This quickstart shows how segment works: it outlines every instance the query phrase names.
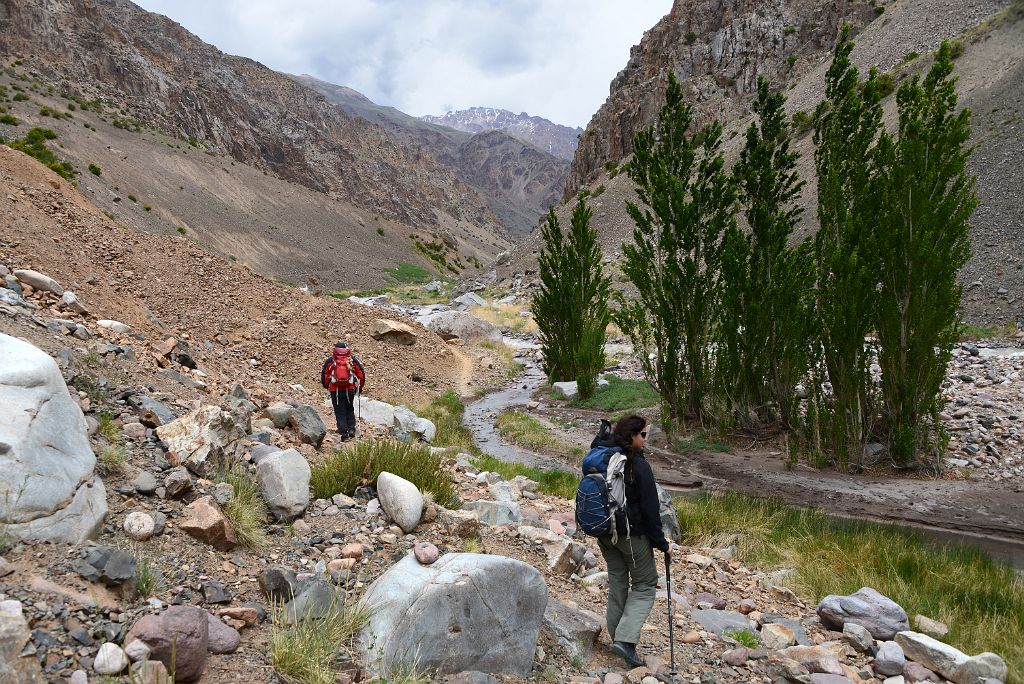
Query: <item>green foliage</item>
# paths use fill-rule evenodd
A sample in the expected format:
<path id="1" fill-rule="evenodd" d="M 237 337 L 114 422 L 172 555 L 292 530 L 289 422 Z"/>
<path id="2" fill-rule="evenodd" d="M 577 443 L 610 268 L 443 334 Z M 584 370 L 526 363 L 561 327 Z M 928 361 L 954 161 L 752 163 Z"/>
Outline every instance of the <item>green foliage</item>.
<path id="1" fill-rule="evenodd" d="M 10 125 L 11 126 L 16 126 L 20 125 L 20 121 L 15 116 L 8 114 L 0 115 L 0 124 Z"/>
<path id="2" fill-rule="evenodd" d="M 74 118 L 70 114 L 53 109 L 47 106 L 42 106 L 39 112 L 39 115 L 45 117 L 50 117 L 58 119 L 68 118 L 69 119 Z"/>
<path id="3" fill-rule="evenodd" d="M 732 170 L 749 229 L 746 234 L 734 224 L 726 230 L 722 259 L 722 297 L 717 364 L 719 396 L 727 415 L 723 420 L 745 427 L 760 427 L 779 421 L 786 430 L 799 418 L 795 387 L 807 370 L 811 283 L 813 270 L 808 243 L 790 247 L 790 239 L 802 212 L 796 203 L 804 183 L 798 177 L 796 165 L 799 155 L 791 149 L 784 107 L 785 95 L 772 91 L 766 79 L 758 78 L 758 95 L 753 107 L 757 120 L 747 130 L 746 145 Z"/>
<path id="4" fill-rule="evenodd" d="M 611 412 L 616 412 L 649 407 L 657 405 L 659 398 L 657 390 L 646 380 L 637 380 L 620 378 L 615 376 L 606 376 L 609 385 L 599 388 L 590 399 L 577 399 L 572 402 L 574 406 Z"/>
<path id="5" fill-rule="evenodd" d="M 706 433 L 701 430 L 691 436 L 681 438 L 674 443 L 674 449 L 678 452 L 684 454 L 694 454 L 705 452 L 730 453 L 731 449 L 726 443 L 709 439 Z"/>
<path id="6" fill-rule="evenodd" d="M 405 262 L 401 262 L 394 267 L 385 271 L 386 274 L 397 283 L 402 284 L 425 284 L 434 280 L 436 276 L 426 269 L 419 265 Z"/>
<path id="7" fill-rule="evenodd" d="M 457 508 L 460 504 L 452 477 L 442 465 L 441 457 L 431 453 L 427 447 L 390 440 L 364 440 L 334 454 L 312 468 L 311 484 L 316 498 L 329 498 L 338 493 L 352 494 L 359 485 L 375 483 L 379 474 L 385 470 L 412 482 L 421 490 L 431 492 L 436 502 L 447 508 Z"/>
<path id="8" fill-rule="evenodd" d="M 920 53 L 916 51 L 908 51 L 903 57 L 900 64 L 906 64 L 912 62 L 920 56 Z"/>
<path id="9" fill-rule="evenodd" d="M 24 92 L 18 92 L 13 96 L 12 101 L 16 102 L 23 101 L 29 101 L 30 99 Z"/>
<path id="10" fill-rule="evenodd" d="M 144 205 L 143 208 L 146 212 L 150 212 L 152 210 L 152 206 L 147 204 L 148 205 Z"/>
<path id="11" fill-rule="evenodd" d="M 749 649 L 756 649 L 759 645 L 759 640 L 756 634 L 747 629 L 741 630 L 731 630 L 723 632 L 723 636 L 733 639 L 743 646 Z"/>
<path id="12" fill-rule="evenodd" d="M 263 547 L 266 543 L 264 527 L 268 519 L 268 509 L 260 487 L 251 473 L 247 472 L 242 465 L 228 469 L 220 478 L 220 481 L 231 485 L 234 492 L 233 496 L 223 508 L 224 515 L 231 523 L 240 545 L 247 548 L 256 549 Z"/>
<path id="13" fill-rule="evenodd" d="M 61 162 L 46 145 L 46 141 L 56 139 L 57 135 L 53 130 L 46 128 L 34 127 L 22 138 L 9 142 L 8 146 L 35 158 L 49 168 L 66 179 L 73 179 L 75 172 L 74 167 L 68 162 Z"/>
<path id="14" fill-rule="evenodd" d="M 564 234 L 552 206 L 542 229 L 543 246 L 539 258 L 540 288 L 532 297 L 531 310 L 538 327 L 543 359 L 543 368 L 550 382 L 577 380 L 581 397 L 591 397 L 596 389 L 597 375 L 605 365 L 604 346 L 606 330 L 611 318 L 609 304 L 611 278 L 602 273 L 601 252 L 596 231 L 591 224 L 592 211 L 587 205 L 585 197 L 581 195 L 572 213 L 570 233 Z"/>
<path id="15" fill-rule="evenodd" d="M 769 571 L 784 564 L 798 573 L 789 587 L 813 604 L 828 594 L 849 594 L 869 585 L 902 606 L 910 616 L 919 613 L 944 622 L 952 628 L 947 642 L 969 653 L 992 651 L 1006 658 L 1013 680 L 1019 683 L 1024 664 L 1024 585 L 1009 564 L 994 561 L 988 554 L 974 548 L 956 545 L 938 546 L 911 529 L 828 517 L 822 511 L 789 507 L 778 501 L 730 493 L 698 498 L 680 497 L 675 502 L 684 544 L 714 548 L 735 541 L 740 562 Z"/>
<path id="16" fill-rule="evenodd" d="M 579 477 L 573 473 L 560 470 L 547 470 L 504 461 L 488 455 L 483 454 L 473 458 L 473 464 L 482 471 L 496 472 L 506 480 L 510 480 L 521 475 L 538 482 L 540 493 L 567 499 L 574 499 L 579 482 Z"/>
<path id="17" fill-rule="evenodd" d="M 639 298 L 622 302 L 615 322 L 630 337 L 642 363 L 645 375 L 661 396 L 664 429 L 669 433 L 683 418 L 703 419 L 711 370 L 709 349 L 719 302 L 719 271 L 723 234 L 734 222 L 735 189 L 725 171 L 721 145 L 721 126 L 717 121 L 691 137 L 688 131 L 692 121 L 692 107 L 685 102 L 679 82 L 670 71 L 665 103 L 655 125 L 639 132 L 634 139 L 634 155 L 628 169 L 642 206 L 627 201 L 627 210 L 636 225 L 632 244 L 625 244 L 623 272 L 636 289 Z"/>
<path id="18" fill-rule="evenodd" d="M 96 176 L 102 175 L 102 171 L 100 167 L 94 163 L 90 163 L 87 168 L 88 168 L 89 172 Z"/>
<path id="19" fill-rule="evenodd" d="M 877 398 L 868 373 L 870 354 L 863 342 L 873 322 L 878 266 L 874 238 L 882 201 L 878 183 L 876 143 L 881 126 L 882 113 L 875 69 L 864 82 L 849 58 L 853 45 L 846 25 L 836 47 L 834 59 L 827 73 L 826 100 L 820 104 L 815 116 L 815 159 L 818 177 L 818 215 L 820 227 L 814 238 L 814 260 L 817 266 L 815 326 L 816 331 L 815 348 L 820 350 L 832 393 L 824 392 L 825 375 L 818 373 L 812 379 L 809 444 L 813 452 L 825 451 L 843 467 L 861 454 L 861 446 L 873 430 Z"/>
<path id="20" fill-rule="evenodd" d="M 592 198 L 596 198 L 603 194 L 606 188 L 603 184 L 599 184 L 595 189 L 591 195 Z"/>
<path id="21" fill-rule="evenodd" d="M 272 613 L 273 629 L 269 647 L 270 659 L 277 674 L 285 681 L 301 684 L 334 684 L 338 674 L 338 653 L 352 645 L 354 638 L 373 614 L 373 608 L 365 603 L 361 597 L 349 597 L 342 600 L 322 617 L 302 616 L 293 624 L 288 624 L 283 607 L 276 607 Z"/>
<path id="22" fill-rule="evenodd" d="M 895 77 L 889 72 L 884 72 L 877 74 L 876 85 L 879 95 L 883 98 L 893 93 L 896 88 Z"/>
<path id="23" fill-rule="evenodd" d="M 505 411 L 496 418 L 495 425 L 502 437 L 531 451 L 544 452 L 574 453 L 574 448 L 552 435 L 550 429 L 531 415 L 518 411 Z"/>
<path id="24" fill-rule="evenodd" d="M 165 580 L 152 557 L 144 551 L 141 545 L 136 545 L 131 548 L 131 555 L 136 559 L 136 572 L 134 582 L 134 588 L 138 597 L 147 598 L 160 591 L 165 587 Z"/>
<path id="25" fill-rule="evenodd" d="M 185 235 L 187 232 L 186 228 L 182 226 L 178 226 L 176 229 L 177 232 L 182 235 Z"/>
<path id="26" fill-rule="evenodd" d="M 453 447 L 469 453 L 476 453 L 477 450 L 472 432 L 463 424 L 464 406 L 457 393 L 453 389 L 446 392 L 434 398 L 425 406 L 418 408 L 416 412 L 418 416 L 429 419 L 435 424 L 436 434 L 432 444 L 438 447 Z"/>
<path id="27" fill-rule="evenodd" d="M 812 128 L 814 123 L 812 115 L 802 110 L 795 112 L 792 116 L 792 127 L 802 134 L 807 132 Z"/>
<path id="28" fill-rule="evenodd" d="M 378 227 L 376 230 L 376 231 L 379 236 L 383 236 L 384 235 L 384 231 L 383 227 Z"/>
<path id="29" fill-rule="evenodd" d="M 696 42 L 697 38 L 697 34 L 692 31 L 688 31 L 685 35 L 685 41 L 687 45 L 691 45 Z"/>
<path id="30" fill-rule="evenodd" d="M 116 419 L 110 412 L 103 412 L 98 415 L 97 430 L 97 434 L 107 441 L 110 444 L 120 444 L 123 440 L 123 434 L 121 428 L 118 424 Z"/>
<path id="31" fill-rule="evenodd" d="M 941 391 L 953 345 L 958 336 L 958 311 L 963 290 L 956 276 L 970 257 L 969 220 L 979 201 L 974 190 L 975 179 L 965 170 L 970 153 L 969 109 L 956 112 L 957 98 L 950 45 L 944 41 L 932 68 L 922 83 L 916 75 L 902 85 L 898 93 L 899 127 L 895 140 L 883 132 L 880 144 L 881 185 L 885 194 L 878 232 L 880 286 L 876 326 L 880 346 L 879 361 L 882 371 L 883 414 L 893 457 L 900 464 L 910 463 L 918 453 L 929 453 L 936 462 L 944 453 L 945 441 L 939 418 L 944 402 Z"/>
<path id="32" fill-rule="evenodd" d="M 136 196 L 132 194 L 128 194 L 128 199 L 134 203 L 137 203 L 138 200 Z"/>
<path id="33" fill-rule="evenodd" d="M 127 465 L 128 455 L 126 448 L 120 444 L 110 444 L 103 448 L 98 459 L 100 467 L 107 473 L 114 474 L 123 474 Z"/>
<path id="34" fill-rule="evenodd" d="M 794 66 L 797 61 L 797 55 L 793 54 L 791 54 L 787 56 L 787 63 L 790 68 Z"/>

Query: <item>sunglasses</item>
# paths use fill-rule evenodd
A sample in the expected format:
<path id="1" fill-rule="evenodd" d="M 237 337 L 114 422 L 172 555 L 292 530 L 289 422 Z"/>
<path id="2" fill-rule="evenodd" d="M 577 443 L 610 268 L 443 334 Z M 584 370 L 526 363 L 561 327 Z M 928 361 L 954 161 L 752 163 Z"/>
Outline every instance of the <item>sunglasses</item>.
<path id="1" fill-rule="evenodd" d="M 645 430 L 639 433 L 639 434 L 642 438 L 646 439 L 648 434 L 649 433 Z"/>

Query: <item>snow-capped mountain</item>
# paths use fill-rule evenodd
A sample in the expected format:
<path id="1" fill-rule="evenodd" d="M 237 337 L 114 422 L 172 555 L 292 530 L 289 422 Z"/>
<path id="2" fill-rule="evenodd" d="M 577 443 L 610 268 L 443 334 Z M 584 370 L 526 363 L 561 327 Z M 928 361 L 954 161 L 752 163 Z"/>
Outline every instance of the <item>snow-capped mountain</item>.
<path id="1" fill-rule="evenodd" d="M 448 112 L 441 116 L 429 116 L 420 117 L 425 121 L 467 132 L 475 133 L 493 130 L 502 130 L 557 157 L 569 160 L 573 158 L 582 129 L 559 125 L 541 117 L 529 115 L 525 113 L 516 114 L 505 109 L 482 107 L 473 107 L 469 109 Z"/>

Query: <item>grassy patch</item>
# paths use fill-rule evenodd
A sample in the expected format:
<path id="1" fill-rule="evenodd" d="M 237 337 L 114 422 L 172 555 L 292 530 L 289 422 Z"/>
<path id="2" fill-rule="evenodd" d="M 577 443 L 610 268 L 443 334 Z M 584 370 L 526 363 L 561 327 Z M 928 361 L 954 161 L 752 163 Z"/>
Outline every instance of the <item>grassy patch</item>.
<path id="1" fill-rule="evenodd" d="M 359 442 L 326 458 L 322 463 L 313 467 L 311 481 L 316 498 L 329 498 L 338 493 L 352 494 L 358 486 L 375 482 L 379 474 L 385 470 L 414 483 L 420 490 L 432 493 L 436 502 L 449 509 L 459 508 L 460 503 L 451 476 L 442 466 L 440 456 L 434 455 L 426 447 L 389 440 L 370 440 Z"/>
<path id="2" fill-rule="evenodd" d="M 743 646 L 749 649 L 756 649 L 759 645 L 758 637 L 752 632 L 746 629 L 740 630 L 731 630 L 724 632 L 724 636 L 734 639 Z"/>
<path id="3" fill-rule="evenodd" d="M 259 486 L 252 475 L 239 467 L 227 471 L 220 480 L 233 486 L 234 495 L 223 508 L 224 515 L 231 522 L 240 545 L 249 548 L 261 548 L 267 542 L 264 529 L 268 516 L 267 506 Z"/>
<path id="4" fill-rule="evenodd" d="M 97 434 L 107 441 L 108 443 L 113 445 L 120 444 L 123 440 L 123 433 L 114 416 L 107 412 L 103 412 L 98 416 L 97 430 Z"/>
<path id="5" fill-rule="evenodd" d="M 57 139 L 57 135 L 52 129 L 35 127 L 30 130 L 24 137 L 7 143 L 9 147 L 13 148 L 33 157 L 58 174 L 68 180 L 73 179 L 75 172 L 74 167 L 68 162 L 59 161 L 53 152 L 46 145 L 46 141 Z"/>
<path id="6" fill-rule="evenodd" d="M 729 445 L 723 442 L 711 439 L 701 431 L 691 436 L 681 438 L 675 442 L 674 449 L 679 452 L 685 454 L 694 454 L 700 452 L 709 452 L 728 453 L 732 450 Z"/>
<path id="7" fill-rule="evenodd" d="M 474 465 L 482 471 L 496 472 L 506 480 L 510 480 L 517 476 L 522 475 L 537 482 L 541 493 L 566 499 L 574 499 L 579 482 L 579 477 L 575 474 L 559 470 L 544 470 L 520 464 L 506 462 L 489 455 L 482 455 L 473 459 Z"/>
<path id="8" fill-rule="evenodd" d="M 502 329 L 506 328 L 516 333 L 530 333 L 538 331 L 538 327 L 533 317 L 521 317 L 520 312 L 528 310 L 528 305 L 524 304 L 508 303 L 506 304 L 491 304 L 475 307 L 472 311 L 473 315 Z"/>
<path id="9" fill-rule="evenodd" d="M 463 423 L 464 407 L 457 393 L 453 390 L 448 390 L 416 410 L 418 416 L 431 420 L 435 425 L 437 432 L 433 441 L 433 446 L 458 448 L 462 451 L 470 453 L 478 453 L 472 433 Z"/>
<path id="10" fill-rule="evenodd" d="M 337 664 L 339 652 L 351 645 L 354 637 L 372 615 L 371 609 L 360 599 L 349 599 L 321 618 L 306 617 L 294 625 L 286 625 L 282 608 L 273 611 L 273 632 L 270 642 L 270 658 L 275 670 L 285 681 L 303 684 L 334 684 L 338 671 Z"/>
<path id="11" fill-rule="evenodd" d="M 985 552 L 965 546 L 941 546 L 931 543 L 914 531 L 871 523 L 830 519 L 820 511 L 792 508 L 777 501 L 734 494 L 724 494 L 695 499 L 676 499 L 675 503 L 685 544 L 715 547 L 735 540 L 743 563 L 766 569 L 784 566 L 797 570 L 791 588 L 815 603 L 828 594 L 848 594 L 868 585 L 900 604 L 911 616 L 919 613 L 946 623 L 951 629 L 948 642 L 968 653 L 991 651 L 1003 656 L 1010 668 L 1010 682 L 1020 683 L 1024 665 L 1024 583 L 1009 565 L 996 562 Z"/>
<path id="12" fill-rule="evenodd" d="M 127 464 L 128 456 L 126 448 L 119 444 L 112 444 L 103 448 L 99 456 L 99 464 L 101 468 L 105 473 L 118 474 L 123 473 Z"/>
<path id="13" fill-rule="evenodd" d="M 503 342 L 494 342 L 489 340 L 485 340 L 480 343 L 481 347 L 489 350 L 495 352 L 504 367 L 507 378 L 513 378 L 519 374 L 523 369 L 523 365 L 515 360 L 516 350 Z"/>
<path id="14" fill-rule="evenodd" d="M 659 401 L 659 396 L 656 390 L 645 380 L 624 379 L 614 376 L 607 376 L 608 385 L 604 387 L 599 387 L 593 396 L 587 400 L 578 400 L 573 401 L 574 406 L 611 412 L 622 411 L 649 407 L 657 405 Z"/>
<path id="15" fill-rule="evenodd" d="M 437 278 L 436 275 L 419 265 L 405 262 L 400 262 L 398 265 L 384 272 L 397 283 L 402 284 L 426 284 Z"/>
<path id="16" fill-rule="evenodd" d="M 1010 321 L 1000 326 L 963 325 L 960 332 L 960 341 L 970 341 L 994 339 L 1007 338 L 1012 338 L 1016 333 L 1016 325 Z"/>
<path id="17" fill-rule="evenodd" d="M 540 452 L 556 452 L 580 457 L 584 454 L 582 448 L 565 443 L 551 434 L 550 429 L 532 416 L 518 411 L 507 411 L 499 415 L 494 423 L 503 438 L 530 450 Z"/>
<path id="18" fill-rule="evenodd" d="M 143 599 L 151 596 L 164 588 L 165 584 L 164 579 L 150 555 L 143 550 L 141 546 L 135 544 L 131 549 L 131 555 L 136 559 L 136 573 L 134 581 L 134 588 L 137 595 Z"/>

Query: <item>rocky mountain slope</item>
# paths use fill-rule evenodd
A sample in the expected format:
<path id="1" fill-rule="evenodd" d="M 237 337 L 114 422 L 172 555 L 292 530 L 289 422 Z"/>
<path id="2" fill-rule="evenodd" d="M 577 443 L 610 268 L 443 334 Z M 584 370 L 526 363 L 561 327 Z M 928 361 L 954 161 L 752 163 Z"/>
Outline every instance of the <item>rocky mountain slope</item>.
<path id="1" fill-rule="evenodd" d="M 515 137 L 562 159 L 572 160 L 574 156 L 582 129 L 556 124 L 542 117 L 530 115 L 524 112 L 517 114 L 504 109 L 484 107 L 473 107 L 464 110 L 450 111 L 440 116 L 427 115 L 420 118 L 425 121 L 462 131 L 473 133 L 496 130 L 504 131 Z"/>
<path id="2" fill-rule="evenodd" d="M 627 66 L 613 82 L 609 99 L 587 127 L 567 182 L 567 196 L 583 185 L 600 195 L 593 200 L 595 219 L 606 255 L 614 264 L 623 241 L 631 239 L 633 225 L 625 211 L 624 201 L 635 198 L 628 176 L 607 168 L 628 159 L 633 133 L 654 120 L 670 66 L 683 78 L 699 122 L 714 116 L 725 122 L 725 154 L 730 164 L 745 142 L 745 130 L 750 121 L 749 100 L 757 74 L 766 75 L 786 90 L 788 113 L 811 112 L 822 98 L 832 43 L 843 20 L 858 26 L 853 60 L 863 71 L 874 65 L 893 74 L 896 81 L 930 66 L 928 55 L 944 39 L 961 40 L 963 52 L 956 62 L 961 106 L 971 107 L 974 151 L 969 170 L 978 176 L 977 188 L 981 201 L 972 221 L 973 257 L 960 276 L 966 287 L 964 310 L 970 322 L 999 325 L 1024 317 L 1024 257 L 1019 248 L 1024 213 L 1014 181 L 1024 166 L 1024 87 L 1021 46 L 1024 42 L 1024 6 L 1017 0 L 927 0 L 887 2 L 881 12 L 858 1 L 825 7 L 797 1 L 768 6 L 730 2 L 721 18 L 708 14 L 710 5 L 679 0 L 668 16 L 644 36 Z M 799 132 L 795 147 L 801 156 L 798 169 L 802 178 L 809 181 L 799 201 L 806 207 L 800 236 L 813 232 L 816 224 L 812 135 Z M 536 233 L 517 251 L 506 274 L 532 272 L 538 245 Z M 884 98 L 886 126 L 896 127 L 895 94 Z M 567 221 L 569 206 L 562 206 L 559 212 Z"/>
<path id="3" fill-rule="evenodd" d="M 338 110 L 317 93 L 253 61 L 221 53 L 166 17 L 146 12 L 126 0 L 57 2 L 52 0 L 15 0 L 5 3 L 0 18 L 0 52 L 12 80 L 39 86 L 40 103 L 51 104 L 44 96 L 70 97 L 122 131 L 197 154 L 206 152 L 252 171 L 280 181 L 227 183 L 250 198 L 231 202 L 204 169 L 191 183 L 180 182 L 180 157 L 171 160 L 165 150 L 137 151 L 141 175 L 158 180 L 167 172 L 167 186 L 177 180 L 179 188 L 208 184 L 214 205 L 251 204 L 243 220 L 222 214 L 219 218 L 244 234 L 246 222 L 256 227 L 256 244 L 265 239 L 287 252 L 293 248 L 295 233 L 280 240 L 260 230 L 281 220 L 281 214 L 297 213 L 324 233 L 337 237 L 369 235 L 376 229 L 352 230 L 350 226 L 371 216 L 408 228 L 389 252 L 401 251 L 409 262 L 417 259 L 409 233 L 418 230 L 423 237 L 461 249 L 461 259 L 486 261 L 504 248 L 505 230 L 477 193 L 431 157 L 398 141 L 381 127 Z M 266 194 L 295 195 L 288 187 L 302 187 L 320 195 L 267 202 Z M 105 147 L 114 148 L 131 138 L 106 129 Z M 315 270 L 326 274 L 346 261 L 340 254 Z M 271 191 L 254 197 L 244 188 L 257 185 Z M 228 238 L 220 234 L 211 240 L 213 245 Z M 78 159 L 82 168 L 97 159 Z M 218 222 L 207 211 L 204 223 Z"/>
<path id="4" fill-rule="evenodd" d="M 319 92 L 347 114 L 379 124 L 404 143 L 419 150 L 447 168 L 463 182 L 478 191 L 486 204 L 501 220 L 512 236 L 518 238 L 527 235 L 542 214 L 559 199 L 568 167 L 565 159 L 533 141 L 512 131 L 478 127 L 474 130 L 450 126 L 442 122 L 432 122 L 429 117 L 418 119 L 391 107 L 377 105 L 353 89 L 328 83 L 307 75 L 293 77 L 299 82 Z"/>

